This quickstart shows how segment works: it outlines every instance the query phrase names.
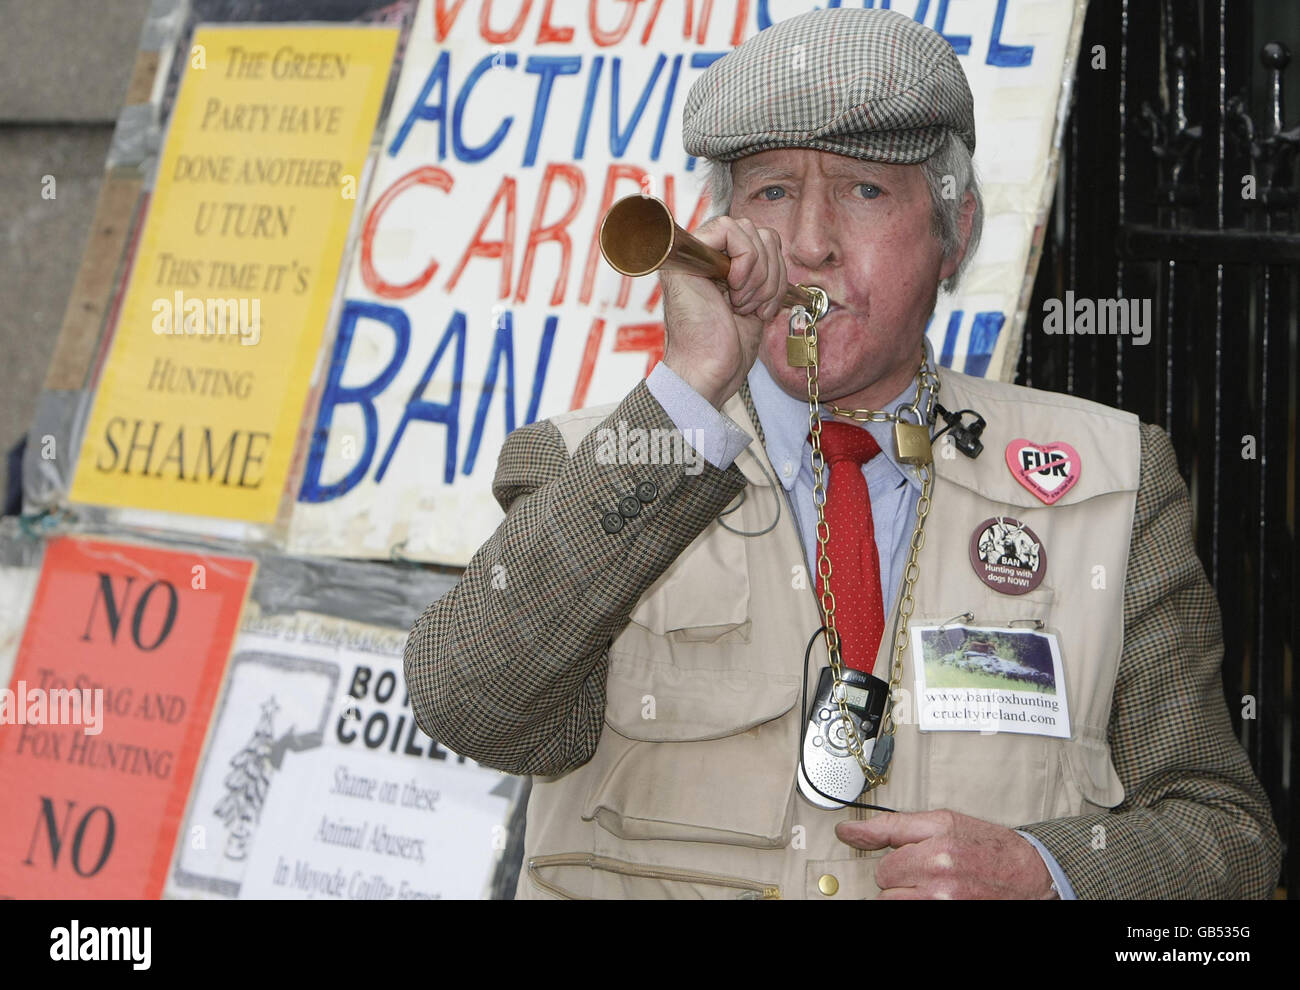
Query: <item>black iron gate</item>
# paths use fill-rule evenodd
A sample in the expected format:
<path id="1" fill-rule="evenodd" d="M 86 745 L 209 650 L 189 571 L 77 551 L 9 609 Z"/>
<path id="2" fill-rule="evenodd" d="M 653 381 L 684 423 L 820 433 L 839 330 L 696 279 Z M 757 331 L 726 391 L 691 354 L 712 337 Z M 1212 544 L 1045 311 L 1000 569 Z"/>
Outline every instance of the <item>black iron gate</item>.
<path id="1" fill-rule="evenodd" d="M 1091 0 L 1085 27 L 1057 194 L 1027 323 L 1017 381 L 1117 405 L 1169 430 L 1191 490 L 1198 551 L 1217 592 L 1223 614 L 1225 691 L 1237 731 L 1269 795 L 1286 849 L 1281 880 L 1293 897 L 1300 897 L 1297 812 L 1291 778 L 1298 749 L 1293 723 L 1298 694 L 1294 661 L 1300 626 L 1296 542 L 1297 492 L 1297 283 L 1300 272 L 1297 161 L 1300 138 L 1300 66 L 1290 65 L 1290 50 L 1300 51 L 1300 4 L 1250 0 Z M 1064 297 L 1068 289 L 1081 299 L 1151 299 L 1151 337 L 1046 335 L 1042 330 L 1043 300 Z"/>

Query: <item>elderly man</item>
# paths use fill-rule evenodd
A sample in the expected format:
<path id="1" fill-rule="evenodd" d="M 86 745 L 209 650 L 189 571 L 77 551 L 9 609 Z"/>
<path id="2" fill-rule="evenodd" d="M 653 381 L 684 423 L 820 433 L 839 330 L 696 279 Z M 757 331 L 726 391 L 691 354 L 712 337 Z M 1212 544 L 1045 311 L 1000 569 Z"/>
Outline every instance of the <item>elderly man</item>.
<path id="1" fill-rule="evenodd" d="M 969 378 L 934 366 L 923 336 L 941 282 L 954 285 L 979 236 L 982 208 L 970 161 L 975 144 L 971 94 L 954 52 L 938 35 L 891 11 L 835 9 L 797 16 L 763 32 L 711 66 L 691 90 L 683 117 L 687 152 L 709 159 L 717 216 L 697 236 L 732 259 L 726 287 L 693 275 L 664 273 L 665 360 L 618 405 L 579 411 L 515 430 L 502 451 L 493 491 L 508 515 L 453 589 L 414 625 L 405 668 L 420 727 L 464 755 L 513 773 L 534 775 L 518 897 L 1265 897 L 1273 890 L 1280 848 L 1264 795 L 1231 731 L 1219 675 L 1222 647 L 1216 604 L 1190 540 L 1189 503 L 1167 436 L 1129 414 L 1070 397 Z M 609 454 L 607 438 L 678 429 L 693 440 L 704 465 Z M 947 633 L 977 641 L 1018 654 L 965 671 L 925 662 Z M 825 289 L 832 306 L 787 353 L 787 337 L 807 324 L 781 302 L 787 280 Z M 1026 551 L 980 552 L 1011 532 Z M 937 410 L 954 426 L 938 438 Z"/>

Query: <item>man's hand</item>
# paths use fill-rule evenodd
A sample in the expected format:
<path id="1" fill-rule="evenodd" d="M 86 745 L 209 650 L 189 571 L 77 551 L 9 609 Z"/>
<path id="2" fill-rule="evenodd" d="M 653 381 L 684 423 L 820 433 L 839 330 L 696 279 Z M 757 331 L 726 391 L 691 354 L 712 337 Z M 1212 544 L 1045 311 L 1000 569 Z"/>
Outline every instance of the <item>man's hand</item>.
<path id="1" fill-rule="evenodd" d="M 677 272 L 661 271 L 666 332 L 665 364 L 719 409 L 738 390 L 757 357 L 764 326 L 781 311 L 787 277 L 778 234 L 770 228 L 759 228 L 750 220 L 720 216 L 708 222 L 694 232 L 700 241 L 727 254 L 731 260 L 726 290 L 708 278 Z"/>
<path id="2" fill-rule="evenodd" d="M 858 849 L 875 850 L 889 847 L 893 850 L 880 859 L 875 873 L 882 899 L 1056 899 L 1058 895 L 1051 889 L 1051 876 L 1038 851 L 1027 840 L 1010 829 L 945 809 L 921 813 L 883 813 L 865 822 L 840 822 L 835 829 L 840 840 Z"/>

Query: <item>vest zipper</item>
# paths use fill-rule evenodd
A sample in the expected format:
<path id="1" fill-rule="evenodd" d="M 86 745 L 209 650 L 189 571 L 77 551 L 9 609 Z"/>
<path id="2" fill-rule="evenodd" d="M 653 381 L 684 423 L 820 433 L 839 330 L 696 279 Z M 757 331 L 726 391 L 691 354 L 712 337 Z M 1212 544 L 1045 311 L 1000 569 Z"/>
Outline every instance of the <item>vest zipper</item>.
<path id="1" fill-rule="evenodd" d="M 547 891 L 566 899 L 585 899 L 543 879 L 538 872 L 539 868 L 550 866 L 585 866 L 621 875 L 653 879 L 700 883 L 756 892 L 760 899 L 781 899 L 780 886 L 697 871 L 678 870 L 635 864 L 599 855 L 580 853 L 563 853 L 531 857 L 528 862 L 529 873 L 534 882 Z"/>

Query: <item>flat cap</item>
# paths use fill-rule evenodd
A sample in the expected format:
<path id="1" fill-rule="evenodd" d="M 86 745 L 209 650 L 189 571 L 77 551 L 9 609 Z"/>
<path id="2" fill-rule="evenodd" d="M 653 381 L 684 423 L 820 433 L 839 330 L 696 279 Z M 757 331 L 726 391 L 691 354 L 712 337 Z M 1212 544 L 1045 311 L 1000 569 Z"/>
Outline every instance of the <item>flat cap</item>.
<path id="1" fill-rule="evenodd" d="M 686 153 L 725 162 L 774 148 L 811 148 L 862 159 L 913 165 L 927 159 L 940 147 L 947 129 L 956 134 L 973 154 L 975 143 L 973 101 L 967 79 L 952 47 L 940 35 L 893 10 L 832 8 L 800 14 L 762 31 L 714 63 L 691 87 L 683 113 L 683 137 Z"/>

